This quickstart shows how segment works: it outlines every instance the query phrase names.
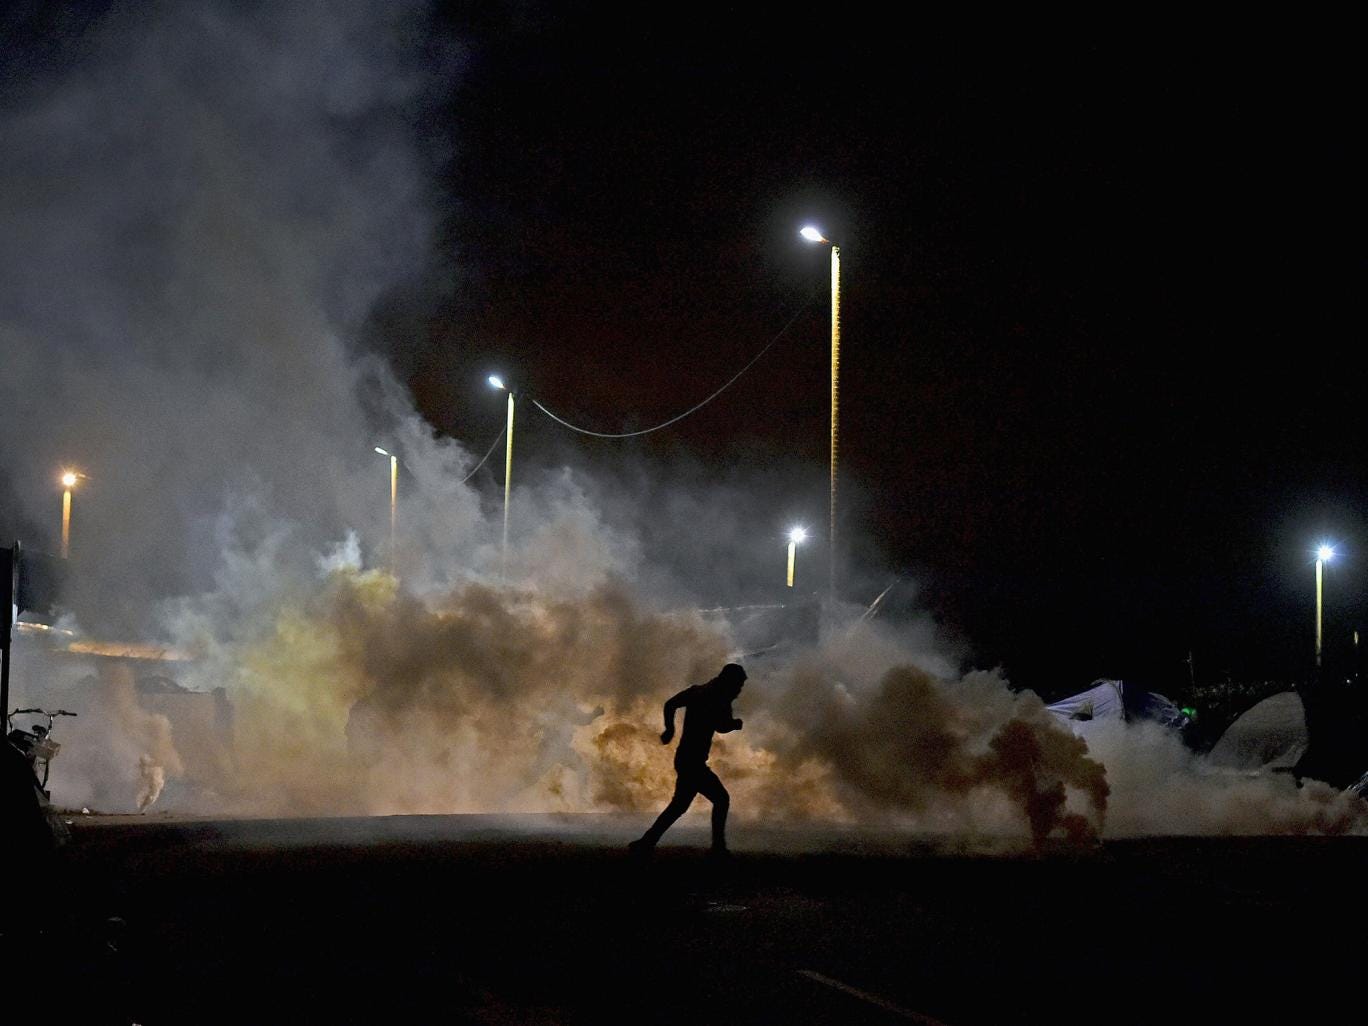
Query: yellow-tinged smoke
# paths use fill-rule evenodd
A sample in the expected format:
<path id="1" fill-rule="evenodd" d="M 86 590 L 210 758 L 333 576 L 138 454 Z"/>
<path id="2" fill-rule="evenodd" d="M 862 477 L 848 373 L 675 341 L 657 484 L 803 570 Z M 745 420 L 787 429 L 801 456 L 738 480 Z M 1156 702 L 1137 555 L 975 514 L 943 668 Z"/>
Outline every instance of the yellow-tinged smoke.
<path id="1" fill-rule="evenodd" d="M 471 583 L 439 598 L 414 596 L 386 573 L 342 568 L 305 598 L 281 603 L 260 635 L 218 648 L 214 671 L 227 681 L 234 710 L 232 773 L 213 787 L 237 811 L 286 814 L 589 811 L 655 812 L 673 789 L 672 751 L 660 744 L 661 705 L 673 692 L 710 678 L 728 657 L 729 638 L 697 613 L 645 610 L 620 580 L 565 594 Z M 732 793 L 739 820 L 905 823 L 928 828 L 1093 838 L 1101 827 L 1107 792 L 1104 773 L 1080 741 L 1059 727 L 1033 696 L 1012 696 L 1000 679 L 985 674 L 950 683 L 914 666 L 892 662 L 902 653 L 865 626 L 791 665 L 751 664 L 751 678 L 736 705 L 748 727 L 716 740 L 711 761 Z"/>
<path id="2" fill-rule="evenodd" d="M 1033 694 L 1012 695 L 998 678 L 976 673 L 958 682 L 943 681 L 915 666 L 896 666 L 883 673 L 871 688 L 835 684 L 819 663 L 798 668 L 781 703 L 789 715 L 772 743 L 777 767 L 794 766 L 801 771 L 791 776 L 807 800 L 795 810 L 791 785 L 772 775 L 762 783 L 759 797 L 775 815 L 792 815 L 807 805 L 843 819 L 886 821 L 891 818 L 926 829 L 1001 833 L 1028 830 L 1034 843 L 1059 834 L 1074 840 L 1095 840 L 1103 825 L 1108 792 L 1104 767 L 1089 757 L 1084 743 L 1061 729 Z"/>
<path id="3" fill-rule="evenodd" d="M 54 803 L 65 808 L 91 808 L 100 811 L 145 811 L 157 801 L 168 778 L 182 776 L 185 767 L 174 734 L 174 726 L 168 716 L 145 708 L 138 695 L 131 664 L 120 660 L 105 660 L 97 664 L 93 675 L 82 671 L 77 681 L 53 691 L 29 689 L 28 696 L 47 709 L 59 705 L 78 710 L 77 718 L 56 720 L 53 734 L 62 746 L 50 769 L 50 786 Z"/>
<path id="4" fill-rule="evenodd" d="M 105 811 L 168 805 L 175 811 L 283 815 L 487 812 L 632 812 L 646 821 L 666 803 L 674 784 L 672 749 L 659 743 L 662 702 L 685 686 L 707 680 L 733 656 L 724 628 L 695 611 L 652 611 L 623 580 L 602 576 L 592 587 L 466 585 L 442 594 L 416 596 L 389 574 L 342 565 L 321 578 L 266 592 L 232 618 L 192 618 L 191 642 L 207 654 L 181 680 L 202 693 L 222 686 L 232 729 L 214 729 L 207 695 L 137 695 L 128 660 L 107 660 L 81 686 L 80 718 L 60 725 L 67 741 L 55 772 L 55 800 Z M 1030 692 L 1014 693 L 997 673 L 972 672 L 958 679 L 932 654 L 924 632 L 859 622 L 785 658 L 747 660 L 750 677 L 735 705 L 745 729 L 716 737 L 710 762 L 732 794 L 732 815 L 740 822 L 876 825 L 944 835 L 1090 842 L 1101 836 L 1174 833 L 1361 833 L 1368 829 L 1368 804 L 1314 782 L 1219 771 L 1154 724 L 1095 725 L 1085 745 Z M 159 698 L 171 717 L 143 706 Z"/>
<path id="5" fill-rule="evenodd" d="M 599 757 L 598 735 L 648 722 L 650 706 L 687 684 L 710 676 L 726 655 L 725 640 L 694 614 L 649 614 L 639 610 L 620 584 L 603 584 L 586 594 L 553 599 L 537 593 L 469 585 L 439 600 L 422 600 L 399 590 L 387 574 L 340 570 L 302 604 L 280 609 L 267 636 L 218 650 L 225 672 L 237 674 L 233 683 L 235 776 L 215 789 L 252 810 L 303 813 L 350 811 L 377 813 L 616 808 L 636 806 L 612 756 Z"/>

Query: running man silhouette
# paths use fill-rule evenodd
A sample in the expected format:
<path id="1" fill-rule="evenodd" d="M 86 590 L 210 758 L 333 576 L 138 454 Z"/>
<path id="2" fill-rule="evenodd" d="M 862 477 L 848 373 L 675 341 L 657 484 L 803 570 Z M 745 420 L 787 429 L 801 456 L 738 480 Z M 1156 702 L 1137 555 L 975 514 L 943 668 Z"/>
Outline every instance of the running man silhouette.
<path id="1" fill-rule="evenodd" d="M 701 793 L 712 802 L 712 850 L 714 854 L 726 855 L 725 825 L 729 807 L 729 794 L 707 762 L 714 734 L 742 729 L 742 720 L 733 716 L 731 705 L 741 691 L 747 676 L 740 664 L 728 663 L 716 677 L 704 684 L 691 686 L 670 698 L 663 707 L 665 728 L 661 735 L 661 743 L 668 744 L 673 740 L 675 711 L 682 706 L 686 710 L 682 736 L 674 758 L 677 780 L 673 797 L 654 823 L 641 838 L 629 844 L 629 850 L 636 855 L 649 854 L 667 829 L 688 809 L 696 795 Z"/>

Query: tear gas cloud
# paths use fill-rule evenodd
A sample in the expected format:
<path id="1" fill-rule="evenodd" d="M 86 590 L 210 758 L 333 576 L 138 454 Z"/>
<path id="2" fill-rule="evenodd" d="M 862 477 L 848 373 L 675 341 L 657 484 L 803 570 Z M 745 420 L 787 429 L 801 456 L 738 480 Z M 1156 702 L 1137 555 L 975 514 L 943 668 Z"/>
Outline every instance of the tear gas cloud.
<path id="1" fill-rule="evenodd" d="M 735 622 L 699 609 L 735 592 L 719 571 L 749 572 L 757 545 L 745 510 L 758 508 L 775 483 L 662 485 L 657 468 L 634 466 L 601 478 L 555 465 L 530 471 L 515 489 L 510 558 L 502 575 L 499 503 L 466 479 L 482 454 L 432 430 L 380 356 L 361 347 L 369 312 L 393 290 L 414 291 L 434 258 L 434 230 L 448 212 L 431 184 L 443 154 L 419 143 L 414 127 L 448 100 L 462 63 L 459 42 L 443 41 L 416 4 L 258 5 L 245 9 L 185 4 L 112 6 L 60 60 L 23 72 L 0 116 L 0 213 L 3 457 L 13 524 L 50 538 L 54 467 L 76 460 L 91 476 L 77 501 L 76 575 L 67 597 L 72 623 L 97 636 L 157 638 L 195 657 L 166 667 L 176 685 L 213 699 L 195 706 L 174 688 L 151 696 L 127 663 L 76 659 L 15 661 L 15 696 L 78 709 L 53 772 L 54 799 L 70 806 L 244 814 L 591 811 L 656 812 L 673 785 L 669 751 L 658 742 L 662 700 L 747 651 Z M 746 661 L 751 677 L 738 705 L 747 729 L 717 740 L 713 762 L 732 791 L 737 818 L 882 824 L 927 831 L 1088 840 L 1104 831 L 1361 830 L 1360 808 L 1337 796 L 1263 780 L 1216 781 L 1188 756 L 1143 732 L 1121 732 L 1093 751 L 994 672 L 960 672 L 964 660 L 924 617 L 859 623 L 852 618 Z M 387 483 L 376 442 L 404 460 L 399 545 L 388 551 Z"/>
<path id="2" fill-rule="evenodd" d="M 402 434 L 424 476 L 467 458 L 419 429 L 395 402 L 385 371 L 349 342 L 383 290 L 420 270 L 432 228 L 421 152 L 408 141 L 411 106 L 429 97 L 458 55 L 438 59 L 413 44 L 422 12 L 405 5 L 263 5 L 244 11 L 213 4 L 113 5 L 47 65 L 34 65 L 7 89 L 0 168 L 0 248 L 6 269 L 0 339 L 5 354 L 3 454 L 22 521 L 51 540 L 55 469 L 71 461 L 90 474 L 75 498 L 74 556 L 85 556 L 72 600 L 88 630 L 145 632 L 157 598 L 204 589 L 218 565 L 225 530 L 266 540 L 287 530 L 298 546 L 279 548 L 283 557 L 343 536 L 346 525 L 379 531 L 371 497 L 381 486 L 372 445 Z M 473 494 L 424 490 L 432 501 L 407 512 L 417 536 L 436 546 L 478 547 L 481 539 Z"/>

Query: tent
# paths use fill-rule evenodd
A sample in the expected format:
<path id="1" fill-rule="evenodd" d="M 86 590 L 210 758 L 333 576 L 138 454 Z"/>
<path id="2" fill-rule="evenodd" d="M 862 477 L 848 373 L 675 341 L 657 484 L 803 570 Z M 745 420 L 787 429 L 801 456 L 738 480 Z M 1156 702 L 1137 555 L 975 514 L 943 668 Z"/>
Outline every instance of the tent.
<path id="1" fill-rule="evenodd" d="M 1176 730 L 1183 730 L 1191 721 L 1173 702 L 1164 696 L 1135 686 L 1127 686 L 1123 681 L 1115 679 L 1098 679 L 1085 691 L 1047 705 L 1048 710 L 1067 723 L 1076 734 L 1086 735 L 1089 723 L 1097 721 L 1120 721 L 1131 722 L 1148 720 Z"/>
<path id="2" fill-rule="evenodd" d="M 1244 770 L 1293 768 L 1307 751 L 1309 739 L 1303 700 L 1297 692 L 1288 691 L 1275 694 L 1257 703 L 1233 721 L 1209 752 L 1207 760 L 1219 766 Z"/>

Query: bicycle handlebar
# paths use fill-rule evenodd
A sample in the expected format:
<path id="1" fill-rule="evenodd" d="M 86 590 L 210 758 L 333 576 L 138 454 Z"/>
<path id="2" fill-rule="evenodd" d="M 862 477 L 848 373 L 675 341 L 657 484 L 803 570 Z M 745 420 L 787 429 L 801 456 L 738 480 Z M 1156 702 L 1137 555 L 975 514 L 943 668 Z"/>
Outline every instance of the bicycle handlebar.
<path id="1" fill-rule="evenodd" d="M 53 710 L 48 710 L 37 708 L 29 708 L 27 709 L 16 709 L 7 714 L 11 717 L 21 714 L 38 714 L 51 717 L 62 716 L 77 716 L 77 713 L 68 711 L 63 709 Z"/>

